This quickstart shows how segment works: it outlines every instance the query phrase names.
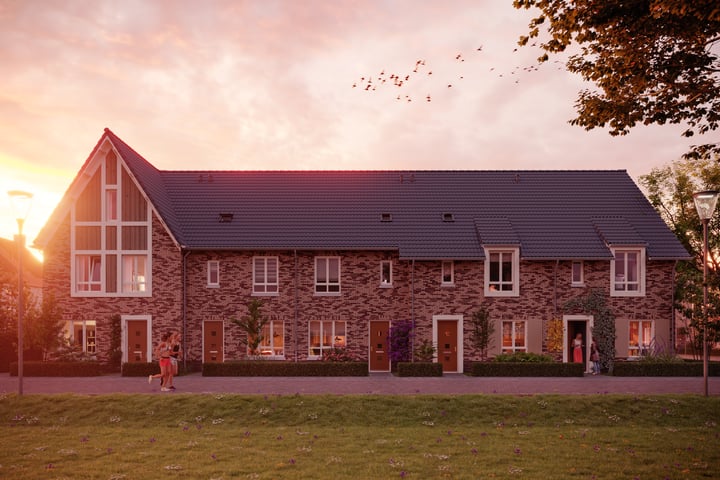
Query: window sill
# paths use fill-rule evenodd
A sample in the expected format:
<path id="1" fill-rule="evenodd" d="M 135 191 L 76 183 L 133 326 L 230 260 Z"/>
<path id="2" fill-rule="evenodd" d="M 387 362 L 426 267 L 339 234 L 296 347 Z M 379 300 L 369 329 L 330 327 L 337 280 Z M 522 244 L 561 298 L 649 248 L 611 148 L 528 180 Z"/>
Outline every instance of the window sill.
<path id="1" fill-rule="evenodd" d="M 340 292 L 315 292 L 313 296 L 318 297 L 338 297 L 342 295 L 342 293 Z"/>
<path id="2" fill-rule="evenodd" d="M 454 288 L 456 285 L 453 283 L 441 283 L 441 288 Z"/>
<path id="3" fill-rule="evenodd" d="M 206 288 L 215 289 L 221 288 L 219 284 L 208 284 L 207 283 Z"/>
<path id="4" fill-rule="evenodd" d="M 390 284 L 382 283 L 384 284 L 380 284 L 378 288 L 385 289 L 392 289 L 394 285 Z"/>
<path id="5" fill-rule="evenodd" d="M 257 297 L 277 297 L 280 295 L 279 292 L 253 292 L 250 296 Z"/>
<path id="6" fill-rule="evenodd" d="M 586 286 L 585 283 L 571 283 L 571 288 L 584 288 Z"/>

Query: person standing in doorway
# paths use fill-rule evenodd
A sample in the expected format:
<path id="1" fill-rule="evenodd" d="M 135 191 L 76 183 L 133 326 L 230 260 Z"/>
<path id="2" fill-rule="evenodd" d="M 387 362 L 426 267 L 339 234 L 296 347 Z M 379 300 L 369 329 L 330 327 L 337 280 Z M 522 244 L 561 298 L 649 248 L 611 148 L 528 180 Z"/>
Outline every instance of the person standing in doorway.
<path id="1" fill-rule="evenodd" d="M 582 333 L 578 332 L 573 342 L 573 363 L 583 363 L 583 359 L 582 348 L 583 346 Z"/>

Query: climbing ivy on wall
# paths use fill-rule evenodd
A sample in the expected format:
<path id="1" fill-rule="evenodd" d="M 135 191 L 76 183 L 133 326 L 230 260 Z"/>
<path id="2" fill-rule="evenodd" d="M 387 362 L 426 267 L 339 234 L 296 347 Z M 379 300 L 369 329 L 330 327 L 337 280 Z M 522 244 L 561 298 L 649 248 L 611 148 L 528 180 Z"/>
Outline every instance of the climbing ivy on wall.
<path id="1" fill-rule="evenodd" d="M 592 331 L 592 337 L 596 340 L 600 354 L 600 360 L 602 368 L 607 370 L 612 373 L 615 354 L 615 343 L 616 335 L 614 315 L 607 305 L 607 299 L 601 290 L 594 289 L 589 292 L 587 296 L 574 298 L 565 303 L 563 307 L 565 313 L 569 314 L 574 313 L 581 313 L 593 316 L 594 324 Z"/>

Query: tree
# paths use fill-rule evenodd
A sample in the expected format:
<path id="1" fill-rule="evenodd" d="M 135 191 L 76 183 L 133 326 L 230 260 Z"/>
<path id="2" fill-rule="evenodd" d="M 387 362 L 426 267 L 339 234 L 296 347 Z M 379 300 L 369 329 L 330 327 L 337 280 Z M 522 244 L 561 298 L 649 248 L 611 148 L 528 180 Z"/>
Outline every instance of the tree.
<path id="1" fill-rule="evenodd" d="M 487 307 L 481 306 L 477 311 L 472 314 L 471 319 L 471 337 L 473 344 L 480 352 L 481 360 L 486 360 L 488 349 L 492 343 L 495 326 L 491 318 Z"/>
<path id="2" fill-rule="evenodd" d="M 704 190 L 720 188 L 720 164 L 716 158 L 693 161 L 686 159 L 677 161 L 670 165 L 654 169 L 648 174 L 640 177 L 639 182 L 647 191 L 649 200 L 693 257 L 693 261 L 680 263 L 677 268 L 675 291 L 675 307 L 690 323 L 688 327 L 692 343 L 701 350 L 701 338 L 699 334 L 703 319 L 702 303 L 703 299 L 703 230 L 693 200 L 693 193 Z M 720 221 L 717 214 L 710 221 L 708 227 L 709 254 L 708 259 L 708 314 L 710 318 L 720 316 Z M 709 327 L 709 342 L 718 336 L 718 324 L 710 322 Z"/>
<path id="3" fill-rule="evenodd" d="M 248 310 L 248 314 L 240 319 L 232 319 L 232 322 L 239 326 L 246 334 L 246 341 L 250 356 L 255 356 L 259 354 L 259 347 L 264 338 L 263 333 L 264 327 L 269 323 L 269 318 L 262 314 L 263 302 L 256 298 L 249 302 L 247 306 Z"/>
<path id="4" fill-rule="evenodd" d="M 27 305 L 31 305 L 27 312 L 27 331 L 26 335 L 29 348 L 36 349 L 42 353 L 42 359 L 47 360 L 48 354 L 61 345 L 63 324 L 62 315 L 62 311 L 53 294 L 45 296 L 39 308 L 35 303 Z"/>
<path id="5" fill-rule="evenodd" d="M 683 133 L 686 138 L 716 130 L 720 124 L 720 59 L 717 54 L 720 41 L 720 10 L 716 0 L 513 0 L 516 9 L 538 9 L 541 13 L 530 21 L 528 34 L 520 37 L 519 45 L 527 45 L 531 39 L 537 38 L 544 53 L 538 60 L 545 63 L 554 54 L 564 52 L 573 44 L 578 44 L 580 51 L 569 56 L 566 65 L 568 71 L 579 74 L 598 88 L 582 90 L 575 105 L 578 115 L 569 123 L 589 129 L 608 126 L 610 135 L 625 135 L 637 124 L 685 124 L 689 127 Z M 694 145 L 685 157 L 696 159 L 720 153 L 720 142 Z"/>

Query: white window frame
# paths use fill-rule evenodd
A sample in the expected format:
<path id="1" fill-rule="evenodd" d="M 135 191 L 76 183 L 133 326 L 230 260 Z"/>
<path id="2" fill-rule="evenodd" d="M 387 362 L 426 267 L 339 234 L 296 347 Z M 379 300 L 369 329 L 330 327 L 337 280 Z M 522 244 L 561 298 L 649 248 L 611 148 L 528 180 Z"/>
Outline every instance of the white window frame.
<path id="1" fill-rule="evenodd" d="M 99 253 L 84 253 L 75 255 L 75 275 L 74 290 L 78 292 L 88 293 L 101 292 L 103 287 L 103 281 L 104 273 L 102 257 Z"/>
<path id="2" fill-rule="evenodd" d="M 263 338 L 258 347 L 259 354 L 265 359 L 285 359 L 285 355 L 284 351 L 285 347 L 285 326 L 283 321 L 279 320 L 270 320 L 263 328 L 262 334 Z M 282 343 L 281 345 L 277 344 L 276 339 L 277 338 L 281 339 Z M 277 336 L 273 335 L 278 332 Z"/>
<path id="3" fill-rule="evenodd" d="M 628 325 L 628 358 L 637 358 L 642 357 L 645 351 L 649 352 L 650 348 L 655 337 L 655 321 L 651 320 L 645 320 L 642 319 L 638 320 L 629 320 Z M 630 343 L 630 337 L 632 330 L 631 326 L 634 322 L 638 324 L 638 342 L 635 344 Z M 645 333 L 644 324 L 649 324 L 650 329 L 649 338 L 645 338 L 644 331 Z"/>
<path id="4" fill-rule="evenodd" d="M 500 335 L 500 343 L 501 353 L 505 353 L 528 352 L 528 322 L 525 320 L 503 320 L 501 324 Z M 510 323 L 511 333 L 511 340 L 512 344 L 509 348 L 503 344 L 505 325 Z M 517 327 L 522 325 L 524 345 L 522 346 L 518 346 L 516 337 Z"/>
<path id="5" fill-rule="evenodd" d="M 90 167 L 87 171 L 87 177 L 92 178 L 100 170 L 100 203 L 101 221 L 77 221 L 75 208 L 70 209 L 71 223 L 70 244 L 71 252 L 70 293 L 72 297 L 152 297 L 152 227 L 153 213 L 150 201 L 145 196 L 146 221 L 122 221 L 122 188 L 121 181 L 124 165 L 117 151 L 116 172 L 117 184 L 108 184 L 104 160 L 109 151 L 114 149 L 108 140 L 98 149 Z M 145 257 L 145 276 L 143 281 L 138 283 L 136 277 L 130 284 L 136 287 L 126 291 L 123 277 L 124 262 L 123 258 L 129 255 Z M 146 250 L 121 250 L 122 237 L 121 228 L 139 226 L 146 227 Z M 76 250 L 76 227 L 100 227 L 101 244 L 99 250 Z M 82 269 L 78 259 L 87 256 L 100 256 L 100 280 L 91 282 L 81 278 Z M 106 293 L 108 264 L 111 258 L 116 262 L 114 266 L 115 278 L 113 279 L 116 291 Z M 108 227 L 114 227 L 115 238 L 110 240 Z M 128 171 L 128 176 L 134 181 L 132 174 Z M 137 189 L 144 195 L 141 188 L 136 184 Z M 116 247 L 109 250 L 108 245 L 113 245 Z M 115 209 L 109 204 L 114 201 Z"/>
<path id="6" fill-rule="evenodd" d="M 646 267 L 645 254 L 645 249 L 641 247 L 627 246 L 618 246 L 610 248 L 613 254 L 610 267 L 610 297 L 638 297 L 645 296 Z M 636 269 L 637 281 L 633 281 L 627 280 L 627 273 L 620 273 L 616 273 L 616 265 L 620 259 L 623 263 L 623 268 L 625 272 L 628 270 L 628 254 L 633 253 L 637 255 L 637 264 Z M 636 289 L 630 290 L 630 286 L 636 286 Z M 624 287 L 618 290 L 618 286 Z"/>
<path id="7" fill-rule="evenodd" d="M 147 264 L 147 255 L 141 254 L 121 254 L 121 277 L 122 279 L 120 291 L 123 294 L 145 292 L 147 288 L 148 267 Z M 141 259 L 143 262 L 142 266 L 143 272 L 143 276 L 139 274 L 139 268 Z M 132 268 L 128 274 L 128 267 Z"/>
<path id="8" fill-rule="evenodd" d="M 323 352 L 335 348 L 347 348 L 348 326 L 348 322 L 344 320 L 312 320 L 308 322 L 308 359 L 313 360 L 318 360 L 322 359 Z M 319 345 L 313 345 L 312 340 L 313 324 L 319 323 Z M 330 340 L 327 344 L 323 341 L 326 334 Z M 342 324 L 342 333 L 339 328 L 340 324 Z M 329 326 L 330 332 L 326 331 Z M 315 349 L 319 352 L 314 352 Z"/>
<path id="9" fill-rule="evenodd" d="M 82 331 L 82 336 L 81 351 L 94 356 L 97 352 L 97 322 L 94 320 L 69 320 L 65 322 L 65 338 L 72 343 L 77 345 L 78 339 L 75 338 L 75 326 L 80 326 Z M 92 331 L 93 335 L 91 339 L 88 335 L 88 331 Z M 92 343 L 89 342 L 92 338 Z"/>
<path id="10" fill-rule="evenodd" d="M 337 256 L 317 256 L 315 259 L 315 296 L 337 296 L 341 294 L 341 257 Z M 332 261 L 337 261 L 337 282 L 331 281 L 331 265 Z M 320 281 L 319 273 L 323 273 L 326 281 Z M 324 265 L 319 265 L 324 262 Z"/>
<path id="11" fill-rule="evenodd" d="M 490 297 L 514 297 L 519 296 L 519 247 L 499 247 L 485 247 L 484 278 L 484 295 Z M 491 256 L 500 254 L 500 262 L 502 265 L 502 258 L 507 255 L 511 255 L 511 280 L 503 280 L 501 277 L 498 282 L 491 282 L 490 276 L 491 272 Z M 507 290 L 493 288 L 495 283 L 510 285 L 511 289 Z M 502 273 L 501 267 L 498 272 Z"/>
<path id="12" fill-rule="evenodd" d="M 276 256 L 255 256 L 252 260 L 253 290 L 252 295 L 257 296 L 275 296 L 279 295 L 279 258 Z M 270 270 L 269 261 L 274 262 L 274 268 L 275 282 L 268 282 L 268 273 Z M 263 274 L 263 279 L 258 279 L 256 275 L 256 263 L 261 261 Z"/>
<path id="13" fill-rule="evenodd" d="M 388 288 L 392 287 L 393 283 L 393 274 L 392 261 L 388 260 L 384 260 L 380 262 L 380 288 Z"/>
<path id="14" fill-rule="evenodd" d="M 441 263 L 441 286 L 455 286 L 454 269 L 454 260 L 442 260 Z"/>
<path id="15" fill-rule="evenodd" d="M 220 286 L 220 264 L 219 260 L 208 260 L 207 263 L 207 287 L 216 288 Z"/>
<path id="16" fill-rule="evenodd" d="M 584 262 L 581 260 L 573 260 L 571 263 L 571 286 L 584 286 Z M 578 270 L 578 274 L 576 277 L 576 266 Z"/>

